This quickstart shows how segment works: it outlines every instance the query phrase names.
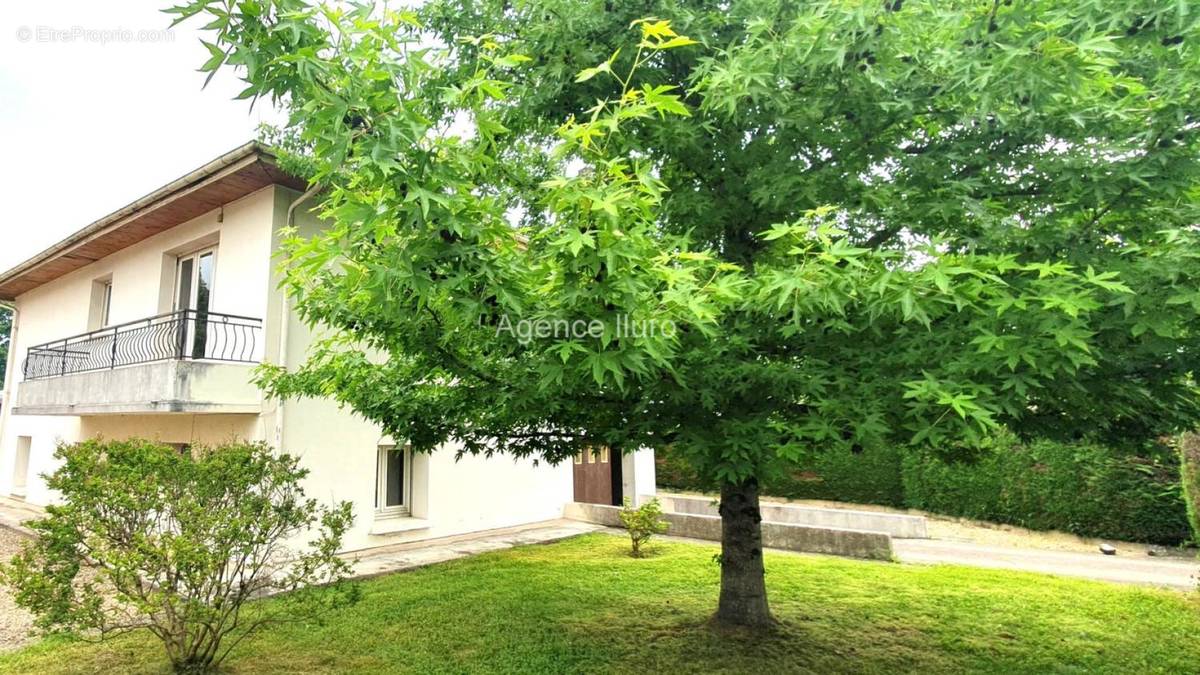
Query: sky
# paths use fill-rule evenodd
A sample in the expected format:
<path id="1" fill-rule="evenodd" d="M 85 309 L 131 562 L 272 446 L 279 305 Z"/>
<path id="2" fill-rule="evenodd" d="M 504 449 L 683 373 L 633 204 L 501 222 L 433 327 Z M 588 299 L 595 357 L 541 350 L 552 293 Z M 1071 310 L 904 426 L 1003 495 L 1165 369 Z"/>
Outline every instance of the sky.
<path id="1" fill-rule="evenodd" d="M 208 56 L 200 42 L 199 21 L 192 20 L 167 31 L 172 17 L 160 12 L 172 0 L 43 0 L 7 3 L 0 15 L 0 192 L 0 271 L 9 269 L 83 227 L 253 138 L 259 123 L 279 120 L 279 113 L 260 103 L 251 112 L 249 102 L 231 100 L 244 87 L 230 74 L 219 75 L 206 87 L 198 68 Z"/>

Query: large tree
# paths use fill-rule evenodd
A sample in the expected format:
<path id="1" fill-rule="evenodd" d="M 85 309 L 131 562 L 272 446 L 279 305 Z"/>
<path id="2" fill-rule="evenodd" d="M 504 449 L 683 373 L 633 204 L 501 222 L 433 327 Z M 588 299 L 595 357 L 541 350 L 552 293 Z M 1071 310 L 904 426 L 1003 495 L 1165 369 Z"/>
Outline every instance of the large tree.
<path id="1" fill-rule="evenodd" d="M 191 1 L 173 12 L 205 15 L 215 35 L 206 71 L 233 65 L 247 82 L 246 97 L 270 97 L 291 113 L 281 133 L 291 164 L 308 171 L 329 229 L 287 242 L 287 287 L 303 317 L 328 332 L 299 371 L 265 370 L 264 382 L 276 396 L 331 396 L 424 451 L 456 438 L 467 453 L 505 452 L 557 461 L 595 445 L 673 451 L 720 486 L 723 529 L 719 623 L 757 627 L 770 623 L 761 552 L 757 481 L 811 452 L 888 443 L 925 443 L 954 452 L 1003 424 L 1023 433 L 1141 438 L 1191 425 L 1200 415 L 1190 376 L 1197 360 L 1197 197 L 1200 78 L 1196 13 L 1184 4 L 1114 0 L 1040 0 L 625 2 L 443 0 L 410 12 L 312 6 L 304 0 Z M 595 332 L 508 330 L 532 320 L 599 322 Z M 674 329 L 633 335 L 621 321 L 657 321 Z"/>

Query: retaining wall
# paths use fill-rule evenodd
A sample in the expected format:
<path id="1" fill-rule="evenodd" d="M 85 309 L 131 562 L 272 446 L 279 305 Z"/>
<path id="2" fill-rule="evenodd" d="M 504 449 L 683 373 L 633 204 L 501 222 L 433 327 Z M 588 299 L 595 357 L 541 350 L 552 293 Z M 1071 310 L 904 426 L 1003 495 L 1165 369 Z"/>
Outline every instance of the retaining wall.
<path id="1" fill-rule="evenodd" d="M 877 532 L 884 532 L 896 538 L 928 538 L 925 518 L 921 516 L 865 511 L 811 507 L 802 505 L 760 502 L 760 510 L 763 520 L 770 522 Z M 718 515 L 717 506 L 714 500 L 708 497 L 671 494 L 658 494 L 664 510 L 679 513 L 714 516 Z"/>
<path id="2" fill-rule="evenodd" d="M 891 560 L 893 556 L 891 536 L 885 532 L 854 530 L 831 527 L 822 527 L 765 521 L 761 524 L 764 547 L 811 553 L 817 553 L 876 560 Z M 721 541 L 721 522 L 719 516 L 687 513 L 665 512 L 662 517 L 670 526 L 666 534 L 676 536 L 717 541 Z M 619 519 L 620 507 L 605 505 L 572 502 L 564 507 L 564 517 L 615 527 L 622 527 Z"/>

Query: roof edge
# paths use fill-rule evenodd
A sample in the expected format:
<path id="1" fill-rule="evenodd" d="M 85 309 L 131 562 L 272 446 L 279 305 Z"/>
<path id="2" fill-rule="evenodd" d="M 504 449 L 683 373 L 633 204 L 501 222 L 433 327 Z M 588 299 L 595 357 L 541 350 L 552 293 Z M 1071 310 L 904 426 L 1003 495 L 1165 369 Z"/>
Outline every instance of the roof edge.
<path id="1" fill-rule="evenodd" d="M 255 155 L 273 161 L 275 156 L 268 147 L 258 141 L 252 140 L 224 153 L 216 158 L 95 221 L 24 261 L 0 274 L 0 286 L 40 265 L 65 253 L 78 244 L 127 217 L 168 198 L 172 195 L 202 182 L 228 167 Z"/>

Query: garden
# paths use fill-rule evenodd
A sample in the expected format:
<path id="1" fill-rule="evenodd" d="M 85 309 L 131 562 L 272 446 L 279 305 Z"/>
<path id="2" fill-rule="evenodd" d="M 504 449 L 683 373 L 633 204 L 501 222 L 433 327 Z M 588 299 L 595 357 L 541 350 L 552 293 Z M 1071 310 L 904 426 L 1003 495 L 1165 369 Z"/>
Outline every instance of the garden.
<path id="1" fill-rule="evenodd" d="M 238 100 L 277 108 L 281 122 L 262 131 L 263 153 L 296 190 L 278 188 L 270 238 L 283 324 L 272 332 L 284 349 L 291 325 L 313 337 L 300 358 L 266 352 L 250 379 L 266 401 L 333 403 L 379 430 L 374 511 L 421 531 L 405 492 L 434 491 L 446 474 L 414 484 L 406 452 L 552 465 L 654 450 L 662 486 L 714 494 L 720 546 L 662 538 L 653 508 L 624 518 L 631 540 L 600 533 L 480 555 L 367 580 L 355 579 L 342 544 L 358 515 L 340 485 L 365 476 L 327 475 L 321 501 L 304 491 L 312 454 L 260 441 L 169 446 L 144 438 L 61 443 L 44 483 L 58 501 L 28 527 L 35 536 L 0 571 L 17 605 L 35 614 L 46 639 L 0 657 L 0 669 L 13 672 L 559 672 L 1190 672 L 1200 663 L 1198 594 L 967 567 L 854 561 L 765 550 L 760 497 L 813 498 L 905 508 L 1038 529 L 1183 547 L 1200 535 L 1200 392 L 1200 57 L 1200 15 L 1189 4 L 1114 0 L 874 0 L 603 3 L 572 0 L 437 0 L 403 5 L 292 0 L 183 0 L 165 12 L 204 33 L 201 74 L 238 79 Z M 588 326 L 586 333 L 511 330 L 512 326 Z M 358 453 L 332 434 L 324 453 Z M 623 477 L 614 469 L 599 482 L 615 491 Z M 627 332 L 650 321 L 671 330 Z"/>
<path id="2" fill-rule="evenodd" d="M 945 566 L 920 567 L 768 552 L 766 565 L 778 627 L 763 635 L 727 634 L 709 624 L 721 570 L 713 561 L 717 546 L 653 540 L 645 558 L 631 558 L 627 539 L 598 533 L 554 544 L 517 548 L 361 582 L 361 602 L 329 613 L 323 620 L 273 627 L 235 649 L 226 666 L 230 673 L 526 673 L 765 672 L 836 673 L 1191 672 L 1200 660 L 1200 604 L 1181 593 L 1011 572 Z M 0 671 L 52 675 L 72 673 L 163 673 L 167 667 L 159 642 L 143 633 L 98 645 L 55 638 L 0 658 Z"/>

